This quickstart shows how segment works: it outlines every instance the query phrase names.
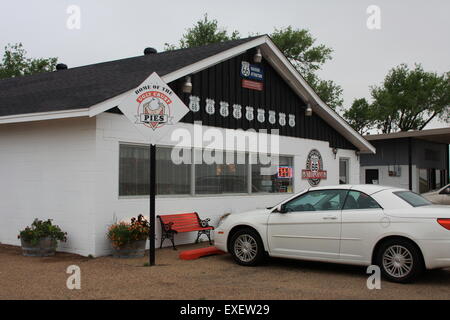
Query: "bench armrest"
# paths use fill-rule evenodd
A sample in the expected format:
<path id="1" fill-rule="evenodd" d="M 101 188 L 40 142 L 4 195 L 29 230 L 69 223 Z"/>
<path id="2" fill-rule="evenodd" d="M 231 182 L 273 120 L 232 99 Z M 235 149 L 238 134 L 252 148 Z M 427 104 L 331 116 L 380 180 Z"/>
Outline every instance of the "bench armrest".
<path id="1" fill-rule="evenodd" d="M 205 218 L 207 219 L 200 219 L 200 226 L 203 228 L 209 227 L 209 224 L 210 218 Z"/>

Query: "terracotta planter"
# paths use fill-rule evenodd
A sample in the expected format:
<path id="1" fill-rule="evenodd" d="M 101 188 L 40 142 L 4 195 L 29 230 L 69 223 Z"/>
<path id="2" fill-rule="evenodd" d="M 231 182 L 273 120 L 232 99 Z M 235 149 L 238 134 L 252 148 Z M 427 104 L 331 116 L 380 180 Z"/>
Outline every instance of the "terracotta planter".
<path id="1" fill-rule="evenodd" d="M 140 240 L 138 241 L 134 241 L 127 244 L 121 247 L 117 248 L 113 247 L 113 257 L 120 258 L 137 258 L 144 257 L 145 252 L 145 248 L 147 240 Z"/>
<path id="2" fill-rule="evenodd" d="M 57 241 L 49 237 L 45 237 L 47 238 L 42 238 L 38 243 L 33 245 L 31 242 L 23 241 L 25 240 L 21 239 L 22 252 L 24 256 L 31 256 L 40 257 L 51 256 L 55 255 L 57 245 Z"/>

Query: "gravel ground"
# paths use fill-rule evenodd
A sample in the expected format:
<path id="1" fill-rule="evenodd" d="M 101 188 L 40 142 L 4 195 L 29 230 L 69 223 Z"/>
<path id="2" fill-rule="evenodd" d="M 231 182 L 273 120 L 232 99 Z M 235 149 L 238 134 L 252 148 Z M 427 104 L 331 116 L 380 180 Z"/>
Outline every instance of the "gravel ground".
<path id="1" fill-rule="evenodd" d="M 131 259 L 117 259 L 110 257 L 102 257 L 93 259 L 65 253 L 57 253 L 55 257 L 37 258 L 21 256 L 21 248 L 13 246 L 0 245 L 0 299 L 191 299 L 195 300 L 216 299 L 410 299 L 450 299 L 450 269 L 429 271 L 416 283 L 405 285 L 396 284 L 383 281 L 381 290 L 367 290 L 365 268 L 350 266 L 279 259 L 269 259 L 265 265 L 253 268 L 239 266 L 234 263 L 230 255 L 211 256 L 189 261 L 178 260 L 178 253 L 183 250 L 207 246 L 206 242 L 196 245 L 178 246 L 178 252 L 169 248 L 156 250 L 156 267 L 144 267 L 149 258 Z M 73 264 L 81 267 L 81 290 L 69 290 L 66 286 L 67 277 L 66 268 Z"/>

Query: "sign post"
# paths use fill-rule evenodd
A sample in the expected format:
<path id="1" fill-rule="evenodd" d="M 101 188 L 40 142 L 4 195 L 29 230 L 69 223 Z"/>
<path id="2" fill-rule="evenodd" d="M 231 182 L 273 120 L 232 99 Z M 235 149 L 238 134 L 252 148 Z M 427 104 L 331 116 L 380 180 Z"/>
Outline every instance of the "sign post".
<path id="1" fill-rule="evenodd" d="M 149 266 L 155 265 L 155 227 L 156 223 L 155 214 L 156 208 L 155 204 L 156 186 L 156 143 L 171 130 L 170 126 L 179 122 L 190 110 L 165 82 L 154 72 L 142 83 L 121 101 L 118 107 L 122 112 L 133 124 L 137 130 L 147 138 L 150 144 L 149 183 L 149 220 L 150 224 L 149 241 Z"/>

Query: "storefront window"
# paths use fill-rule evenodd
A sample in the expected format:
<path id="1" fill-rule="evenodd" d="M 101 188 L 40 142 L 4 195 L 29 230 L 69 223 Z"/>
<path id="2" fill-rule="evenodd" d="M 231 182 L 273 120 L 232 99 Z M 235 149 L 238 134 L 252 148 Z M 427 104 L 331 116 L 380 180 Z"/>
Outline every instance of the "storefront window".
<path id="1" fill-rule="evenodd" d="M 119 196 L 136 196 L 149 194 L 149 147 L 145 146 L 131 145 L 121 144 L 119 152 L 120 156 L 119 165 Z M 157 179 L 156 184 L 157 194 L 163 195 L 174 194 L 190 194 L 190 164 L 176 164 L 172 161 L 171 156 L 172 147 L 156 147 L 156 163 Z M 183 150 L 183 152 L 191 152 L 188 150 Z"/>
<path id="2" fill-rule="evenodd" d="M 257 159 L 251 162 L 248 153 L 224 152 L 222 160 L 213 157 L 215 161 L 205 161 L 203 150 L 195 150 L 196 156 L 191 158 L 191 150 L 187 149 L 180 150 L 169 147 L 157 146 L 156 151 L 156 168 L 157 174 L 156 189 L 157 195 L 174 195 L 191 194 L 192 190 L 197 195 L 207 195 L 240 193 L 244 194 L 255 193 L 272 193 L 293 192 L 293 178 L 294 174 L 293 157 L 285 156 L 279 156 L 277 165 L 265 165 L 258 163 Z M 149 194 L 149 146 L 121 144 L 119 150 L 119 196 L 141 196 Z M 172 152 L 176 152 L 182 159 L 202 159 L 200 164 L 183 163 L 177 164 L 172 160 Z M 215 156 L 214 150 L 209 156 Z"/>
<path id="3" fill-rule="evenodd" d="M 156 173 L 157 171 L 156 183 L 157 195 L 184 194 L 190 194 L 190 187 L 191 165 L 182 163 L 176 165 L 172 160 L 171 156 L 173 148 L 169 147 L 156 147 Z M 181 152 L 190 154 L 190 149 L 175 149 L 176 153 Z M 189 154 L 188 158 L 190 158 Z"/>
<path id="4" fill-rule="evenodd" d="M 256 164 L 252 164 L 252 193 L 265 192 L 272 193 L 293 192 L 293 177 L 294 173 L 293 162 L 293 157 L 281 156 L 279 158 L 279 163 L 277 166 L 263 165 L 257 162 L 260 162 L 255 160 Z M 271 171 L 266 169 L 271 168 Z"/>
<path id="5" fill-rule="evenodd" d="M 201 164 L 196 164 L 195 171 L 195 194 L 212 194 L 235 193 L 248 193 L 247 165 L 246 156 L 245 154 L 240 154 L 240 161 L 238 162 L 238 153 L 223 152 L 223 161 L 216 161 L 221 163 L 216 163 L 208 164 L 203 160 Z"/>
<path id="6" fill-rule="evenodd" d="M 124 196 L 149 195 L 149 147 L 132 145 L 120 145 L 119 156 L 119 196 Z"/>

